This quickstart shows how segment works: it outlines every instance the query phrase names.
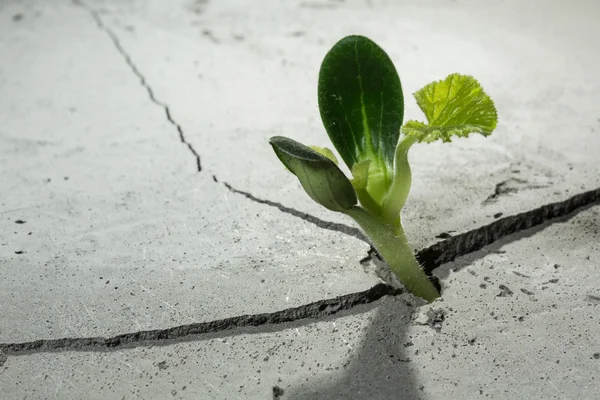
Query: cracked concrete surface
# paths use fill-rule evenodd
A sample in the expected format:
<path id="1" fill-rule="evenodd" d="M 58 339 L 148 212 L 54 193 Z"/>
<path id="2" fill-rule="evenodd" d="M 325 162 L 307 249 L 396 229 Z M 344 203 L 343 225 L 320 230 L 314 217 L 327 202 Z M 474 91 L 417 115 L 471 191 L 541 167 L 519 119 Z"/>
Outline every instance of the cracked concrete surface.
<path id="1" fill-rule="evenodd" d="M 254 196 L 283 204 L 321 219 L 347 224 L 343 216 L 333 215 L 297 193 L 298 187 L 283 168 L 272 165 L 272 150 L 264 146 L 265 139 L 274 134 L 287 135 L 308 143 L 327 145 L 316 107 L 315 78 L 323 55 L 331 45 L 344 34 L 358 31 L 378 39 L 397 64 L 407 94 L 458 69 L 494 86 L 486 89 L 497 102 L 501 122 L 495 134 L 489 138 L 474 137 L 449 144 L 416 145 L 410 154 L 415 178 L 404 219 L 407 231 L 412 232 L 415 248 L 430 246 L 434 237 L 444 231 L 466 232 L 493 221 L 496 214 L 512 215 L 551 202 L 563 200 L 575 193 L 600 187 L 600 174 L 587 146 L 600 128 L 594 105 L 598 82 L 593 78 L 596 49 L 582 50 L 585 44 L 573 49 L 570 43 L 587 43 L 589 15 L 582 2 L 570 9 L 573 19 L 564 16 L 557 1 L 546 6 L 547 19 L 557 21 L 552 31 L 542 22 L 535 6 L 521 6 L 516 1 L 487 5 L 441 1 L 424 5 L 405 3 L 398 7 L 391 1 L 372 2 L 370 7 L 358 1 L 330 5 L 328 2 L 267 4 L 268 11 L 213 1 L 199 7 L 183 1 L 179 8 L 153 2 L 141 7 L 136 2 L 106 1 L 97 6 L 105 11 L 104 23 L 119 35 L 121 44 L 138 64 L 153 65 L 144 72 L 157 94 L 177 112 L 177 121 L 185 128 L 194 147 L 202 150 L 206 168 L 220 179 Z M 516 179 L 528 182 L 499 201 L 472 208 L 473 203 L 482 204 L 495 190 L 497 184 Z M 406 96 L 406 118 L 420 118 L 420 112 L 409 95 Z M 547 139 L 548 132 L 576 132 L 579 140 L 568 140 L 568 134 Z M 228 143 L 237 143 L 224 149 L 215 136 Z M 331 6 L 324 9 L 314 5 L 323 3 Z M 219 41 L 207 40 L 207 32 Z M 482 21 L 495 20 L 497 27 Z M 452 46 L 447 45 L 447 38 L 453 38 Z M 332 17 L 340 24 L 329 24 Z M 537 30 L 528 25 L 536 21 Z M 398 34 L 410 40 L 398 40 Z"/>
<path id="2" fill-rule="evenodd" d="M 551 225 L 542 231 L 511 243 L 500 244 L 445 265 L 442 272 L 448 284 L 442 302 L 418 307 L 409 295 L 385 296 L 371 305 L 357 305 L 352 312 L 306 320 L 251 327 L 201 336 L 190 341 L 167 342 L 160 346 L 124 347 L 98 352 L 65 351 L 58 353 L 39 353 L 9 358 L 3 379 L 10 388 L 23 381 L 31 382 L 37 389 L 25 387 L 19 393 L 50 393 L 58 387 L 71 398 L 79 398 L 99 387 L 104 387 L 103 395 L 140 398 L 172 396 L 186 398 L 270 398 L 274 387 L 281 389 L 285 397 L 299 399 L 384 398 L 428 399 L 433 398 L 575 398 L 592 399 L 597 394 L 599 365 L 596 358 L 599 321 L 594 311 L 597 304 L 588 297 L 598 293 L 595 284 L 588 284 L 597 274 L 600 206 L 595 206 L 567 221 Z M 88 370 L 119 371 L 89 378 Z M 509 288 L 514 294 L 500 297 L 500 285 Z M 568 249 L 561 245 L 565 241 L 572 244 Z"/>
<path id="3" fill-rule="evenodd" d="M 230 330 L 247 327 L 281 324 L 292 321 L 299 321 L 305 319 L 316 319 L 351 309 L 355 306 L 374 302 L 387 295 L 397 295 L 403 293 L 402 289 L 380 283 L 365 291 L 319 301 L 301 306 L 271 313 L 246 315 L 202 323 L 189 324 L 166 329 L 128 333 L 108 338 L 68 338 L 8 344 L 0 344 L 0 352 L 5 355 L 9 354 L 14 355 L 25 353 L 55 351 L 80 350 L 96 351 L 118 347 L 128 347 L 147 346 L 151 343 L 187 339 L 191 336 L 215 333 L 226 334 Z"/>
<path id="4" fill-rule="evenodd" d="M 0 82 L 6 95 L 0 101 L 0 216 L 0 305 L 0 388 L 7 398 L 387 398 L 427 399 L 492 397 L 515 398 L 592 398 L 598 391 L 597 305 L 598 245 L 600 181 L 597 101 L 599 53 L 592 39 L 599 33 L 593 17 L 599 6 L 578 0 L 566 8 L 559 2 L 477 4 L 439 0 L 430 3 L 379 1 L 266 2 L 259 10 L 244 2 L 176 1 L 56 0 L 42 4 L 31 1 L 5 1 L 0 7 Z M 348 220 L 315 206 L 276 161 L 266 143 L 269 136 L 281 133 L 312 144 L 326 144 L 316 108 L 315 80 L 321 58 L 339 36 L 358 32 L 371 36 L 387 50 L 398 67 L 406 94 L 455 70 L 475 75 L 498 104 L 501 125 L 493 136 L 418 147 L 411 154 L 415 182 L 404 215 L 406 229 L 425 268 L 441 279 L 443 298 L 428 306 L 380 281 L 383 275 L 363 234 Z M 407 96 L 407 118 L 419 117 L 415 106 Z"/>
<path id="5" fill-rule="evenodd" d="M 70 337 L 107 336 L 284 309 L 336 296 L 366 290 L 380 281 L 374 276 L 365 276 L 359 261 L 370 246 L 332 231 L 314 229 L 313 225 L 269 207 L 252 202 L 214 182 L 210 175 L 198 172 L 188 151 L 173 134 L 173 127 L 157 107 L 105 32 L 99 29 L 87 11 L 67 2 L 49 8 L 27 27 L 8 26 L 2 51 L 11 62 L 2 64 L 2 75 L 14 77 L 5 87 L 16 95 L 3 100 L 1 120 L 6 121 L 2 133 L 2 187 L 8 189 L 2 199 L 0 270 L 5 278 L 0 284 L 3 312 L 11 317 L 0 324 L 0 343 Z M 74 27 L 82 39 L 79 45 L 44 47 L 47 37 L 60 44 L 70 42 Z M 63 17 L 72 22 L 55 28 L 52 21 Z M 32 119 L 43 123 L 42 129 L 31 124 Z M 60 72 L 48 80 L 48 70 Z M 55 102 L 52 93 L 62 93 Z M 329 251 L 334 244 L 340 252 Z M 61 90 L 73 84 L 74 90 Z"/>
<path id="6" fill-rule="evenodd" d="M 132 71 L 138 78 L 141 84 L 147 91 L 151 101 L 164 109 L 165 115 L 168 121 L 176 128 L 181 142 L 186 145 L 195 158 L 198 173 L 202 171 L 200 156 L 190 143 L 186 139 L 182 127 L 172 118 L 169 106 L 157 99 L 151 87 L 144 76 L 139 69 L 134 63 L 129 55 L 122 46 L 118 38 L 113 31 L 106 26 L 103 22 L 97 11 L 90 7 L 85 3 L 78 0 L 72 0 L 73 4 L 81 7 L 88 11 L 93 18 L 99 28 L 109 36 L 118 51 L 123 57 L 125 61 Z"/>
<path id="7" fill-rule="evenodd" d="M 0 344 L 0 352 L 5 354 L 16 354 L 43 351 L 61 351 L 73 349 L 88 350 L 126 346 L 148 345 L 150 342 L 183 339 L 193 335 L 221 332 L 242 327 L 278 324 L 305 319 L 316 319 L 350 309 L 358 305 L 372 303 L 384 296 L 394 296 L 405 292 L 401 288 L 393 285 L 378 284 L 368 290 L 349 294 L 271 313 L 247 315 L 202 323 L 196 323 L 156 330 L 127 333 L 108 338 L 66 338 L 7 344 Z M 600 189 L 580 194 L 564 202 L 551 204 L 516 216 L 507 217 L 479 229 L 438 243 L 417 253 L 425 271 L 430 274 L 441 265 L 453 261 L 458 257 L 469 255 L 501 240 L 505 243 L 510 243 L 512 234 L 531 235 L 535 233 L 527 230 L 542 224 L 541 230 L 553 224 L 567 220 L 600 200 Z M 500 285 L 500 297 L 512 296 L 514 293 L 504 285 Z M 362 265 L 371 259 L 373 249 L 370 249 L 369 256 L 360 261 Z M 586 299 L 593 301 L 599 299 L 589 294 Z M 527 277 L 529 276 L 513 271 L 518 276 Z M 522 289 L 525 294 L 533 295 L 533 293 Z M 332 229 L 326 225 L 323 229 Z M 512 236 L 513 240 L 518 237 Z"/>
<path id="8" fill-rule="evenodd" d="M 282 212 L 299 218 L 310 223 L 311 223 L 320 228 L 337 232 L 354 237 L 366 243 L 370 243 L 367 237 L 359 228 L 350 226 L 340 223 L 336 223 L 322 220 L 311 215 L 283 205 L 277 202 L 258 198 L 250 193 L 233 188 L 230 184 L 223 182 L 224 186 L 234 193 L 240 194 L 252 201 L 260 204 L 264 204 L 276 208 Z"/>

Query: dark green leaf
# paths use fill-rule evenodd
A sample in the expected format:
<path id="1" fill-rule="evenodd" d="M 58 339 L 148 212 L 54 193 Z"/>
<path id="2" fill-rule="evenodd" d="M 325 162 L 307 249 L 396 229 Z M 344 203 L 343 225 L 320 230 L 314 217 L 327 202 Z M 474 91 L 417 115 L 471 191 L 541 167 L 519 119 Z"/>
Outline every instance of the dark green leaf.
<path id="1" fill-rule="evenodd" d="M 321 66 L 318 87 L 318 95 L 321 117 L 330 139 L 349 168 L 358 162 L 370 159 L 375 163 L 374 169 L 392 170 L 394 155 L 403 119 L 404 105 L 400 80 L 393 64 L 388 55 L 376 44 L 364 36 L 348 36 L 336 43 L 326 56 Z"/>
<path id="2" fill-rule="evenodd" d="M 349 180 L 332 160 L 304 145 L 286 137 L 277 136 L 270 138 L 270 143 L 279 159 L 289 170 L 297 176 L 302 186 L 309 196 L 315 201 L 330 210 L 342 212 L 357 204 L 356 194 Z"/>

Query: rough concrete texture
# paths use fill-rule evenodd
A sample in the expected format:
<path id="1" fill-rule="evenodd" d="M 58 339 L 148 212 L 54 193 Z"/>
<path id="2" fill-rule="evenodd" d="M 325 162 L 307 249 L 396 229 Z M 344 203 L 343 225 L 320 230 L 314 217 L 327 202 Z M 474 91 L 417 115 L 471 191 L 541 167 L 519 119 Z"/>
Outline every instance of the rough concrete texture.
<path id="1" fill-rule="evenodd" d="M 275 310 L 366 289 L 378 281 L 365 275 L 359 261 L 369 247 L 356 238 L 326 229 L 315 229 L 313 224 L 252 201 L 215 182 L 211 175 L 197 173 L 194 158 L 180 141 L 176 128 L 166 120 L 163 107 L 155 105 L 104 32 L 98 30 L 88 12 L 67 2 L 42 8 L 17 6 L 4 7 L 0 51 L 6 61 L 0 66 L 5 96 L 0 100 L 2 184 L 1 255 L 0 266 L 3 319 L 0 323 L 0 341 L 5 342 L 74 336 L 107 335 Z M 24 15 L 20 22 L 10 20 L 19 11 Z M 74 30 L 80 40 L 72 43 Z"/>
<path id="2" fill-rule="evenodd" d="M 600 348 L 597 338 L 600 322 L 596 310 L 600 303 L 600 292 L 597 288 L 597 260 L 600 256 L 600 205 L 572 217 L 539 229 L 527 231 L 446 265 L 437 272 L 446 283 L 443 301 L 420 307 L 409 295 L 385 297 L 370 305 L 362 305 L 334 316 L 234 330 L 177 341 L 157 342 L 158 346 L 143 345 L 138 347 L 21 355 L 7 359 L 0 381 L 8 392 L 20 398 L 28 395 L 65 398 L 187 398 L 270 399 L 276 393 L 287 399 L 461 399 L 480 398 L 549 399 L 596 398 L 600 382 Z"/>
<path id="3" fill-rule="evenodd" d="M 475 76 L 495 100 L 500 117 L 499 127 L 491 138 L 473 137 L 448 144 L 416 145 L 411 152 L 414 181 L 403 221 L 417 248 L 430 244 L 436 235 L 450 231 L 463 232 L 493 220 L 497 213 L 511 214 L 600 186 L 600 173 L 591 146 L 600 131 L 600 120 L 595 103 L 600 85 L 594 18 L 600 6 L 591 2 L 575 2 L 564 8 L 561 1 L 528 2 L 514 1 L 489 3 L 465 1 L 402 2 L 390 1 L 324 1 L 262 2 L 260 8 L 243 2 L 180 2 L 178 6 L 160 1 L 130 2 L 110 1 L 94 3 L 105 28 L 113 32 L 136 65 L 152 65 L 142 71 L 160 98 L 171 106 L 176 119 L 185 127 L 189 142 L 202 151 L 206 173 L 215 174 L 239 189 L 310 213 L 320 218 L 340 222 L 346 219 L 321 208 L 298 190 L 299 186 L 272 158 L 272 149 L 264 143 L 271 135 L 283 134 L 309 144 L 325 145 L 329 144 L 318 114 L 316 94 L 317 70 L 326 51 L 344 35 L 359 32 L 373 38 L 387 51 L 399 70 L 406 98 L 406 120 L 422 116 L 410 94 L 430 82 L 457 71 Z"/>
<path id="4" fill-rule="evenodd" d="M 546 399 L 595 398 L 600 390 L 600 374 L 598 265 L 600 176 L 599 50 L 596 42 L 600 5 L 592 1 L 523 1 L 481 2 L 438 0 L 425 2 L 367 1 L 207 1 L 52 0 L 47 2 L 2 1 L 0 9 L 0 272 L 0 398 L 149 398 L 422 399 L 471 398 Z M 316 80 L 321 59 L 335 41 L 351 32 L 367 35 L 384 47 L 398 68 L 406 97 L 406 119 L 421 117 L 409 93 L 454 71 L 475 75 L 496 102 L 501 123 L 491 138 L 473 137 L 451 143 L 415 146 L 411 153 L 414 183 L 403 217 L 406 231 L 426 266 L 442 279 L 443 299 L 425 307 L 411 296 L 381 284 L 364 238 L 347 219 L 316 206 L 277 161 L 266 141 L 273 135 L 286 135 L 308 144 L 327 145 L 316 107 Z"/>

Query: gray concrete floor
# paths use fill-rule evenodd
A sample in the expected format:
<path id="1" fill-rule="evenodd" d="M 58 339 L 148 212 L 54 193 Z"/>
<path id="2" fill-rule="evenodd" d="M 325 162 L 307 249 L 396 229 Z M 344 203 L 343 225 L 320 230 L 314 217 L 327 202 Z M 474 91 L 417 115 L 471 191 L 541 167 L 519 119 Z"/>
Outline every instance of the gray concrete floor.
<path id="1" fill-rule="evenodd" d="M 443 298 L 427 306 L 411 296 L 382 288 L 375 261 L 364 260 L 370 247 L 350 220 L 315 205 L 277 160 L 267 142 L 271 135 L 285 135 L 308 144 L 328 145 L 317 109 L 316 80 L 321 60 L 329 48 L 344 35 L 358 33 L 371 37 L 387 51 L 399 71 L 406 97 L 406 120 L 422 117 L 409 93 L 454 71 L 475 76 L 498 105 L 499 127 L 493 135 L 418 146 L 410 152 L 414 186 L 402 216 L 410 241 L 419 251 L 440 242 L 439 233 L 465 234 L 490 223 L 600 188 L 599 29 L 600 3 L 593 1 L 325 1 L 20 1 L 0 2 L 0 297 L 0 399 L 272 399 L 595 399 L 600 391 L 599 317 L 600 190 L 569 214 L 497 240 L 434 269 L 443 286 Z"/>

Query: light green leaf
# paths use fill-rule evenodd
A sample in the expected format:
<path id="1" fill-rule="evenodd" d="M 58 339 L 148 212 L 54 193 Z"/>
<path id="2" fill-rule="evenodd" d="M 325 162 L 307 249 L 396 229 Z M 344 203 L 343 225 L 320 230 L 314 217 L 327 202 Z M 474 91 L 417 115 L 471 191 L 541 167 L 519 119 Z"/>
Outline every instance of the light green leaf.
<path id="1" fill-rule="evenodd" d="M 369 165 L 370 167 L 371 162 L 370 160 L 366 160 L 361 162 L 357 163 L 352 166 L 352 171 L 353 178 L 351 181 L 355 189 L 366 189 L 368 181 Z"/>
<path id="2" fill-rule="evenodd" d="M 414 94 L 419 106 L 426 116 L 428 123 L 411 120 L 403 126 L 402 131 L 405 136 L 411 136 L 420 142 L 432 142 L 439 139 L 445 142 L 451 141 L 452 136 L 465 137 L 472 133 L 479 133 L 485 136 L 490 135 L 497 125 L 497 113 L 493 102 L 489 96 L 485 94 L 482 87 L 473 77 L 457 74 L 451 74 L 446 79 L 428 84 Z"/>
<path id="3" fill-rule="evenodd" d="M 290 171 L 296 175 L 307 194 L 315 201 L 330 210 L 342 212 L 357 204 L 357 196 L 349 180 L 332 160 L 304 145 L 286 137 L 276 136 L 270 139 L 270 143 L 279 159 Z"/>
<path id="4" fill-rule="evenodd" d="M 312 146 L 308 146 L 308 147 L 322 155 L 323 155 L 328 158 L 332 161 L 337 165 L 339 165 L 338 161 L 333 151 L 328 148 L 324 147 L 315 146 L 311 145 Z"/>

